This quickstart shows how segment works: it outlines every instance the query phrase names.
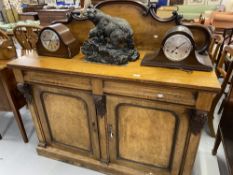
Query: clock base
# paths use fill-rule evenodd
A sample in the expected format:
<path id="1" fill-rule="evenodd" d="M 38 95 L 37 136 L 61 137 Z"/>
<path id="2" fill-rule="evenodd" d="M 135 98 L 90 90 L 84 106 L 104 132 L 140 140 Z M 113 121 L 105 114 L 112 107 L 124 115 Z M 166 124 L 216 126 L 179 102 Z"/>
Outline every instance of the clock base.
<path id="1" fill-rule="evenodd" d="M 192 70 L 201 71 L 208 71 L 208 72 L 213 70 L 213 66 L 211 62 L 208 54 L 206 55 L 202 55 L 195 51 L 192 52 L 189 57 L 184 60 L 178 62 L 172 61 L 167 59 L 162 50 L 158 50 L 160 51 L 154 51 L 156 52 L 146 54 L 141 63 L 142 66 L 162 67 L 168 68 L 172 68 L 186 70 L 194 71 Z"/>

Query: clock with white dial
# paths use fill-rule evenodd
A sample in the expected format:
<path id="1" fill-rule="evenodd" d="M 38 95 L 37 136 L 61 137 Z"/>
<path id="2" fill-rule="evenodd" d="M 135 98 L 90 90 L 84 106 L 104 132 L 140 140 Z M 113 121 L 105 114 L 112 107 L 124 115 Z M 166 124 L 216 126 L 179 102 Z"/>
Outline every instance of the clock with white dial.
<path id="1" fill-rule="evenodd" d="M 45 49 L 51 52 L 57 52 L 55 51 L 59 50 L 60 46 L 60 40 L 58 35 L 55 31 L 48 29 L 47 29 L 43 31 L 42 32 L 40 36 L 41 42 Z"/>
<path id="2" fill-rule="evenodd" d="M 164 44 L 163 49 L 163 51 L 165 55 L 169 60 L 174 61 L 181 61 L 187 58 L 190 54 L 193 48 L 193 46 L 190 40 L 187 36 L 180 34 L 175 34 L 168 38 L 167 39 Z"/>
<path id="3" fill-rule="evenodd" d="M 146 66 L 164 67 L 169 68 L 175 68 L 185 70 L 193 70 L 208 71 L 212 71 L 213 67 L 208 54 L 207 51 L 211 34 L 208 28 L 198 25 L 184 24 L 186 25 L 181 25 L 175 26 L 169 29 L 165 34 L 162 39 L 161 43 L 160 48 L 158 48 L 153 52 L 146 54 L 143 59 L 141 65 Z M 206 34 L 206 39 L 202 45 L 197 44 L 200 38 L 197 37 L 202 37 Z M 192 31 L 195 31 L 195 35 L 193 35 Z"/>
<path id="4" fill-rule="evenodd" d="M 79 53 L 80 43 L 74 36 L 70 30 L 67 26 L 61 23 L 55 23 L 42 29 L 39 34 L 39 39 L 37 43 L 37 51 L 40 56 L 49 56 L 63 58 L 71 58 L 75 56 L 75 55 Z"/>
<path id="5" fill-rule="evenodd" d="M 193 36 L 191 32 L 187 27 L 183 26 L 177 26 L 173 28 L 166 33 L 166 36 L 163 42 L 162 48 L 163 52 L 167 59 L 174 62 L 179 62 L 185 60 L 191 53 L 195 46 L 194 45 Z"/>

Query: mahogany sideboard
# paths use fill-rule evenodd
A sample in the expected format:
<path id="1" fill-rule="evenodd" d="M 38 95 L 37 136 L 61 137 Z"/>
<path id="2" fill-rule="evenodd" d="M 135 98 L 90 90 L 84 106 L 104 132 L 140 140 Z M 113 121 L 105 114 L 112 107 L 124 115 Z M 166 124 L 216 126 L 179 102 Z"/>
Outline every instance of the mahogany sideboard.
<path id="1" fill-rule="evenodd" d="M 69 163 L 85 167 L 109 174 L 132 175 L 190 175 L 198 147 L 201 130 L 205 121 L 213 99 L 221 87 L 214 72 L 203 72 L 197 71 L 189 72 L 181 70 L 139 66 L 146 51 L 140 51 L 141 59 L 124 66 L 117 66 L 92 63 L 84 61 L 84 56 L 80 54 L 71 59 L 64 59 L 31 55 L 24 56 L 9 63 L 8 67 L 12 68 L 17 80 L 19 88 L 24 93 L 33 118 L 39 142 L 37 149 L 38 154 Z"/>

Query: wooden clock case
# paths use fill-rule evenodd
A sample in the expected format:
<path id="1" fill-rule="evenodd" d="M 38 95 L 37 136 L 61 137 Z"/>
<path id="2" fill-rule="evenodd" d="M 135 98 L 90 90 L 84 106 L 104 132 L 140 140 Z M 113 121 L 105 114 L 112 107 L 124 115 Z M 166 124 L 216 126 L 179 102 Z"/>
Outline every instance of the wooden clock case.
<path id="1" fill-rule="evenodd" d="M 208 71 L 212 71 L 213 66 L 207 53 L 202 53 L 201 55 L 196 47 L 196 44 L 192 37 L 193 36 L 191 36 L 185 32 L 180 30 L 180 31 L 171 32 L 164 38 L 162 43 L 160 49 L 150 54 L 146 54 L 143 60 L 142 61 L 141 65 L 146 66 L 166 67 L 169 68 L 175 68 L 187 70 L 191 70 Z M 192 42 L 193 48 L 191 52 L 187 58 L 181 61 L 172 61 L 170 60 L 164 55 L 163 46 L 167 38 L 175 34 L 179 34 L 184 35 Z"/>
<path id="2" fill-rule="evenodd" d="M 42 29 L 39 35 L 39 39 L 37 43 L 37 50 L 39 55 L 44 56 L 48 56 L 66 58 L 71 58 L 79 53 L 80 49 L 80 45 L 78 41 L 79 40 L 76 40 L 72 33 L 71 33 L 69 28 L 65 25 L 60 23 L 56 23 Z M 44 30 L 48 30 L 46 29 L 53 30 L 59 36 L 60 42 L 60 46 L 58 50 L 54 52 L 51 52 L 46 49 L 42 44 L 40 37 L 41 37 L 41 34 Z"/>

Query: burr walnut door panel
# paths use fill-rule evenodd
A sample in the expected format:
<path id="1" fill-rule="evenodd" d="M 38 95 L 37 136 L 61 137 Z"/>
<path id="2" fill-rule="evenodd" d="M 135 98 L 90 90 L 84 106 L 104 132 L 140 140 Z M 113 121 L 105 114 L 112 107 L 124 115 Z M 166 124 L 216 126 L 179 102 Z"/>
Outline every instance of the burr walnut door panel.
<path id="1" fill-rule="evenodd" d="M 34 96 L 36 104 L 38 108 L 39 116 L 41 121 L 47 144 L 52 146 L 82 154 L 86 156 L 91 157 L 98 159 L 99 158 L 98 135 L 97 131 L 96 114 L 95 107 L 91 93 L 92 92 L 67 89 L 62 89 L 49 87 L 39 86 L 34 86 L 33 91 Z"/>
<path id="2" fill-rule="evenodd" d="M 185 150 L 185 141 L 189 134 L 188 125 L 189 119 L 188 114 L 188 110 L 183 107 L 169 104 L 126 97 L 108 96 L 107 97 L 108 132 L 110 155 L 110 162 L 133 168 L 144 174 L 149 174 L 154 175 L 158 173 L 167 175 L 170 174 L 175 175 L 179 174 L 183 155 Z"/>

